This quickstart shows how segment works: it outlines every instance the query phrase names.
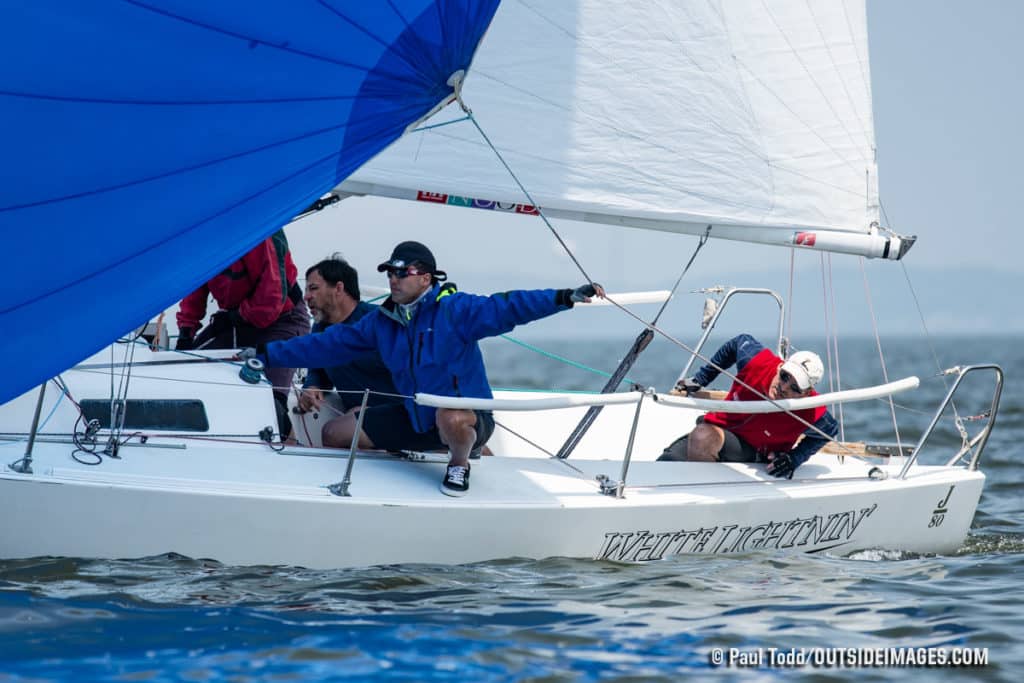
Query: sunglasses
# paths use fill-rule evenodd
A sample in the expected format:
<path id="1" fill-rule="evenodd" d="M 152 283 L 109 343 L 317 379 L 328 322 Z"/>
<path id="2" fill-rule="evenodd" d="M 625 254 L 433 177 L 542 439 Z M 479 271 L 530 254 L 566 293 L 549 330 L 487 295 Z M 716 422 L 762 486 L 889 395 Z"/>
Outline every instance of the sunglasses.
<path id="1" fill-rule="evenodd" d="M 393 277 L 397 279 L 403 279 L 409 276 L 413 276 L 427 274 L 429 274 L 420 270 L 414 266 L 409 266 L 401 268 L 386 268 L 386 274 L 388 278 Z"/>
<path id="2" fill-rule="evenodd" d="M 779 369 L 779 377 L 783 388 L 787 389 L 792 393 L 802 394 L 804 392 L 795 381 L 795 380 L 787 371 Z"/>

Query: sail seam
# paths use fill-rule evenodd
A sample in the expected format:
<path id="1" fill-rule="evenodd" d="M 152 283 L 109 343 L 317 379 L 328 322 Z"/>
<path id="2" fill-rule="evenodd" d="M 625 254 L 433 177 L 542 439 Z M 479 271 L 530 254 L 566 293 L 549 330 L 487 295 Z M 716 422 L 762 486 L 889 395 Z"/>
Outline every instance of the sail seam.
<path id="1" fill-rule="evenodd" d="M 835 119 L 843 129 L 862 162 L 867 161 L 853 135 L 847 126 L 845 120 L 839 115 L 830 99 L 786 34 L 782 29 L 766 3 L 762 0 L 762 6 L 775 27 L 778 34 L 786 44 L 790 51 L 820 95 L 822 100 L 832 113 Z M 813 23 L 818 32 L 819 36 L 823 36 L 820 26 L 813 12 L 809 12 Z M 852 167 L 852 163 L 848 161 L 835 149 L 826 143 L 836 153 L 836 157 Z"/>
<path id="2" fill-rule="evenodd" d="M 390 45 L 383 39 L 335 8 L 324 0 L 318 0 L 318 4 L 326 9 L 339 19 L 399 57 L 423 82 L 430 82 L 429 76 L 420 69 L 416 63 L 400 50 L 396 49 L 398 44 Z M 407 31 L 410 27 L 408 21 L 395 8 L 390 2 L 388 4 L 402 22 Z"/>
<path id="3" fill-rule="evenodd" d="M 165 10 L 151 6 L 140 0 L 123 0 L 127 3 L 147 11 L 200 28 L 233 38 L 264 46 L 276 50 L 330 64 L 368 73 L 374 70 L 374 67 L 361 65 L 282 45 L 275 44 L 266 40 L 247 35 Z M 387 74 L 394 79 L 408 85 L 418 85 L 422 81 L 413 81 L 400 77 L 395 74 Z"/>
<path id="4" fill-rule="evenodd" d="M 872 146 L 872 141 L 868 133 L 868 126 L 865 125 L 861 113 L 857 107 L 857 103 L 847 87 L 847 79 L 840 77 L 839 81 L 851 110 L 854 113 L 861 125 L 860 133 L 864 138 L 864 142 L 869 150 Z M 809 0 L 807 0 L 808 11 L 814 19 L 815 26 L 818 30 L 819 36 L 828 53 L 830 62 L 835 72 L 839 74 L 840 70 L 832 50 L 832 46 L 830 42 L 826 40 L 823 32 Z M 852 30 L 847 19 L 847 29 L 850 34 L 851 44 L 856 51 L 856 42 L 852 33 Z M 844 18 L 845 16 L 845 4 L 844 6 Z M 858 66 L 860 66 L 858 54 Z"/>

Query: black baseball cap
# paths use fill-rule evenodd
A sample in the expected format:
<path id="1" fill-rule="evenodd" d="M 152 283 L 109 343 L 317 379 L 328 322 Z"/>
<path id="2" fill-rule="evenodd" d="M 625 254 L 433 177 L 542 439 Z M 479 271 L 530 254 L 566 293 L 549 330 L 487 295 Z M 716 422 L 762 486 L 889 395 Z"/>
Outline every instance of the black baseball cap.
<path id="1" fill-rule="evenodd" d="M 404 241 L 395 247 L 388 261 L 383 262 L 377 266 L 378 273 L 394 268 L 404 268 L 415 264 L 423 270 L 432 274 L 439 280 L 447 279 L 446 273 L 437 269 L 435 258 L 430 250 L 424 244 L 414 241 Z"/>

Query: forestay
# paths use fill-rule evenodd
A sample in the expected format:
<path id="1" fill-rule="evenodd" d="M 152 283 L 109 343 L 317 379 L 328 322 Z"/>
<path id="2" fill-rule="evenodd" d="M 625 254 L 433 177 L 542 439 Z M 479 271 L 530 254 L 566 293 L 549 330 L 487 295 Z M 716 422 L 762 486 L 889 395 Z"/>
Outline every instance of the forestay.
<path id="1" fill-rule="evenodd" d="M 865 13 L 863 0 L 687 1 L 638 0 L 623 5 L 599 0 L 545 3 L 534 0 L 509 0 L 501 5 L 466 78 L 462 97 L 483 129 L 547 215 L 701 235 L 710 224 L 713 236 L 897 258 L 907 246 L 871 234 L 879 216 Z M 524 213 L 536 212 L 471 123 L 458 123 L 407 136 L 351 176 L 340 190 Z M 461 113 L 452 106 L 439 118 L 456 119 Z"/>
<path id="2" fill-rule="evenodd" d="M 453 72 L 467 68 L 497 5 L 497 0 L 390 0 L 383 2 L 148 0 L 83 2 L 40 0 L 5 4 L 0 15 L 0 231 L 5 241 L 5 285 L 0 292 L 0 352 L 10 366 L 0 390 L 0 404 L 105 346 L 207 280 L 349 174 L 453 94 L 447 82 Z"/>

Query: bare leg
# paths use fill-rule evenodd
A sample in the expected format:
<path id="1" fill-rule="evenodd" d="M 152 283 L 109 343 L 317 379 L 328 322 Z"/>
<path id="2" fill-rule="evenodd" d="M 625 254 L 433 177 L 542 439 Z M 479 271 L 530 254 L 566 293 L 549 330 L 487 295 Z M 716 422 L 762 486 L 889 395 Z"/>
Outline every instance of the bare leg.
<path id="1" fill-rule="evenodd" d="M 450 409 L 439 408 L 437 412 L 437 425 L 442 442 L 448 446 L 451 454 L 449 465 L 468 466 L 470 453 L 477 436 L 475 428 L 476 422 L 476 415 L 472 410 Z"/>
<path id="2" fill-rule="evenodd" d="M 724 430 L 716 426 L 703 423 L 697 425 L 689 435 L 687 447 L 687 461 L 717 462 L 719 453 L 724 445 L 725 437 Z"/>
<path id="3" fill-rule="evenodd" d="M 347 412 L 328 421 L 322 429 L 322 439 L 324 447 L 339 448 L 350 448 L 356 428 L 358 408 L 352 408 Z M 361 429 L 357 446 L 361 448 L 375 448 L 375 444 Z"/>

